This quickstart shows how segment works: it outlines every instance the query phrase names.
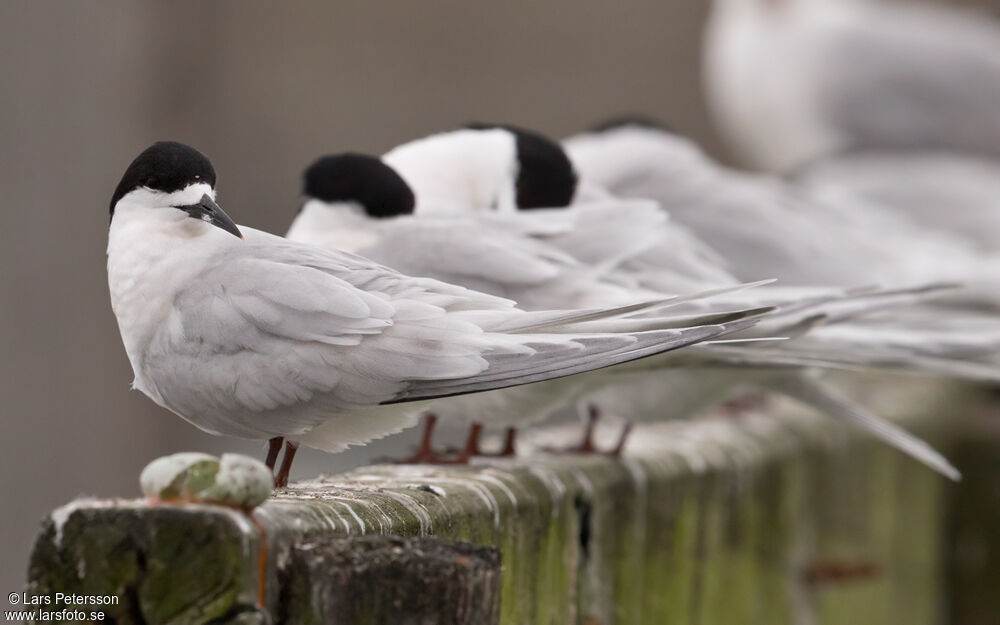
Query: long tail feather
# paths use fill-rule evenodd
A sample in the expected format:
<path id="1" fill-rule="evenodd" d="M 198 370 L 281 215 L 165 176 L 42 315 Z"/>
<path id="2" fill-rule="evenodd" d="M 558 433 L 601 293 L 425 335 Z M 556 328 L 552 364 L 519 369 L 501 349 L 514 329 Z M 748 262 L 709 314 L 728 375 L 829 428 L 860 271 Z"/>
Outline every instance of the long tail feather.
<path id="1" fill-rule="evenodd" d="M 880 417 L 816 379 L 806 375 L 796 375 L 780 377 L 780 386 L 772 389 L 823 411 L 827 415 L 840 419 L 847 423 L 857 427 L 954 481 L 960 481 L 962 475 L 949 461 L 926 442 Z"/>

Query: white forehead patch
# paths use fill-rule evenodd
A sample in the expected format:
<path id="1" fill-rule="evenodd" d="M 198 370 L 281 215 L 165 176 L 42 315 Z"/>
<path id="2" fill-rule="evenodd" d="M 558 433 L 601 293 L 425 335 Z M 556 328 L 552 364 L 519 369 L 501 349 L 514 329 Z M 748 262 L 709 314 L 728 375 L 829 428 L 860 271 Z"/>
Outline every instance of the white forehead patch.
<path id="1" fill-rule="evenodd" d="M 119 205 L 125 204 L 152 207 L 176 207 L 196 204 L 205 194 L 215 200 L 215 190 L 208 183 L 194 183 L 183 189 L 169 193 L 142 187 L 136 189 L 128 193 L 119 201 Z"/>

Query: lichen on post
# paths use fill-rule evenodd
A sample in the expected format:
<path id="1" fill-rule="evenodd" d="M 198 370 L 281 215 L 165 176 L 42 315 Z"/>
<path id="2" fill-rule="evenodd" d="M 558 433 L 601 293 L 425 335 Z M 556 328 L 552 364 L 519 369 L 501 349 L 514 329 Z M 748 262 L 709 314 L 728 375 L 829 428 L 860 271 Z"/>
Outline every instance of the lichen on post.
<path id="1" fill-rule="evenodd" d="M 656 425 L 641 430 L 625 458 L 542 454 L 511 460 L 487 458 L 467 467 L 377 466 L 291 485 L 249 513 L 216 505 L 82 500 L 56 511 L 47 519 L 35 546 L 29 574 L 29 592 L 115 594 L 123 599 L 110 616 L 118 623 L 320 623 L 333 614 L 365 614 L 373 624 L 395 617 L 390 609 L 380 613 L 359 590 L 338 597 L 335 589 L 373 586 L 371 591 L 403 602 L 409 592 L 430 594 L 413 603 L 415 609 L 449 611 L 440 622 L 469 617 L 491 618 L 494 601 L 501 624 L 778 623 L 932 623 L 944 606 L 947 496 L 955 487 L 891 449 L 877 444 L 797 406 L 777 403 L 761 414 Z M 982 412 L 988 401 L 964 388 L 924 381 L 881 388 L 877 380 L 849 381 L 856 396 L 944 447 L 968 431 L 961 420 L 941 417 Z M 267 563 L 262 575 L 257 557 L 266 545 Z M 469 612 L 472 596 L 488 614 Z M 442 589 L 460 577 L 470 585 Z M 403 568 L 436 573 L 404 575 Z"/>

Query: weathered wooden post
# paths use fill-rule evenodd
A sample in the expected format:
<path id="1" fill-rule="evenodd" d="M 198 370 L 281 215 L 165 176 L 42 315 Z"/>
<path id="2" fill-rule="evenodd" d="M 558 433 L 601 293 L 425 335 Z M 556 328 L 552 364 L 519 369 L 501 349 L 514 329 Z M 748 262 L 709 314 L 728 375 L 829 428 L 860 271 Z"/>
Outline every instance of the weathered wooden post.
<path id="1" fill-rule="evenodd" d="M 950 498 L 963 491 L 903 456 L 798 407 L 780 404 L 742 420 L 712 419 L 654 426 L 640 432 L 626 458 L 540 455 L 514 460 L 486 460 L 468 467 L 376 466 L 293 485 L 254 510 L 253 515 L 211 505 L 150 505 L 143 501 L 77 501 L 51 514 L 37 540 L 29 574 L 28 594 L 43 597 L 58 592 L 115 595 L 121 602 L 107 609 L 114 623 L 392 623 L 613 624 L 714 623 L 938 624 L 947 607 L 946 567 Z M 877 379 L 853 383 L 861 399 L 941 445 L 972 430 L 964 424 L 993 401 L 961 387 L 923 381 L 881 387 Z M 966 518 L 974 505 L 954 519 L 984 537 L 982 525 Z M 995 470 L 983 479 L 975 467 L 968 483 L 996 484 Z M 956 576 L 985 571 L 963 562 Z"/>
<path id="2" fill-rule="evenodd" d="M 959 625 L 991 625 L 1000 622 L 1000 410 L 994 409 L 990 418 L 984 419 L 957 442 L 952 453 L 961 460 L 960 468 L 966 476 L 957 488 L 949 489 L 946 499 L 948 539 L 945 550 L 947 583 L 949 587 L 947 622 Z"/>
<path id="3" fill-rule="evenodd" d="M 280 586 L 287 595 L 281 602 L 286 612 L 277 616 L 278 621 L 310 624 L 345 623 L 395 623 L 401 625 L 489 625 L 499 623 L 500 609 L 500 553 L 495 549 L 431 538 L 411 539 L 381 536 L 363 536 L 294 546 Z"/>

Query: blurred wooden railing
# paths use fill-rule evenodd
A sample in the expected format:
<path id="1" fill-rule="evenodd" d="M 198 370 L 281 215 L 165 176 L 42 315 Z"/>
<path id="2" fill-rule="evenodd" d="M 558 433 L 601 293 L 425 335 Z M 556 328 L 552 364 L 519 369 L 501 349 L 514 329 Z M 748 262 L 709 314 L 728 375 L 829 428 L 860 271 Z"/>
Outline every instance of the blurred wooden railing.
<path id="1" fill-rule="evenodd" d="M 374 466 L 298 484 L 256 509 L 251 519 L 241 512 L 210 505 L 149 505 L 141 501 L 78 500 L 54 512 L 44 523 L 31 560 L 27 596 L 52 596 L 55 592 L 118 596 L 119 604 L 105 607 L 113 623 L 345 623 L 664 624 L 893 624 L 986 623 L 1000 613 L 1000 521 L 1000 435 L 987 414 L 994 399 L 984 392 L 944 382 L 845 379 L 855 396 L 950 451 L 967 478 L 956 486 L 896 452 L 797 407 L 780 405 L 738 420 L 716 418 L 639 429 L 626 458 L 540 455 L 514 460 L 485 460 L 470 467 Z"/>

